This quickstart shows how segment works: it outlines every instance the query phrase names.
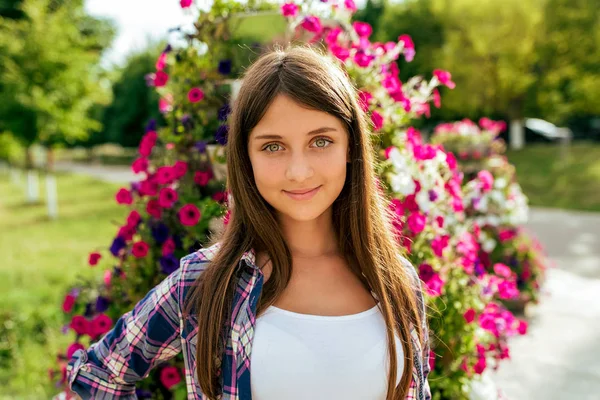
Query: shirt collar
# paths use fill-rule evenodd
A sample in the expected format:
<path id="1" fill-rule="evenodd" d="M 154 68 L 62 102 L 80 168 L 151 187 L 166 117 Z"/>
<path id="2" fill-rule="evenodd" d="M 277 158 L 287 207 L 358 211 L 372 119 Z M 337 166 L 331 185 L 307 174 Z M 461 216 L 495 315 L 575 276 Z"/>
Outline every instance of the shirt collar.
<path id="1" fill-rule="evenodd" d="M 246 262 L 246 264 L 254 269 L 259 269 L 259 268 L 256 264 L 256 255 L 255 251 L 252 247 L 251 249 L 247 251 L 243 254 L 241 258 L 241 262 Z"/>

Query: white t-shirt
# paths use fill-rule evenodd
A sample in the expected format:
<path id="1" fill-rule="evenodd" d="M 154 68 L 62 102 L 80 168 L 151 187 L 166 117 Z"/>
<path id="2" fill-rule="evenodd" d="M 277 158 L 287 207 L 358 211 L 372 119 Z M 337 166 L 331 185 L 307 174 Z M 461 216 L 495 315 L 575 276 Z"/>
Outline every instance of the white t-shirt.
<path id="1" fill-rule="evenodd" d="M 330 400 L 334 399 L 355 400 L 386 400 L 389 362 L 385 321 L 378 304 L 369 310 L 356 314 L 341 316 L 321 316 L 296 313 L 271 306 L 256 321 L 251 357 L 251 384 L 253 400 Z M 404 366 L 404 354 L 400 340 L 396 335 L 396 348 L 398 360 L 397 385 L 400 381 Z"/>

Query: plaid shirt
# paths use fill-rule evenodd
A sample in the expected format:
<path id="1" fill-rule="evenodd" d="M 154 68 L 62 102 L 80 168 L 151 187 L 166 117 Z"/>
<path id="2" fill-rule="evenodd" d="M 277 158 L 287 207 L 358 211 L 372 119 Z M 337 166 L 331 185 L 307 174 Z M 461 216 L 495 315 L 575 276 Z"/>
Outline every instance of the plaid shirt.
<path id="1" fill-rule="evenodd" d="M 189 291 L 218 249 L 217 244 L 181 258 L 181 267 L 149 292 L 134 308 L 119 319 L 112 330 L 86 350 L 79 350 L 74 354 L 67 367 L 67 381 L 70 388 L 84 399 L 102 400 L 119 398 L 136 399 L 135 383 L 148 376 L 152 368 L 182 352 L 185 366 L 185 380 L 189 399 L 207 399 L 202 393 L 196 377 L 196 348 L 198 329 L 197 319 L 190 317 L 186 320 L 182 317 L 181 306 Z M 240 262 L 241 273 L 234 298 L 230 331 L 222 365 L 223 386 L 221 400 L 251 400 L 250 377 L 250 356 L 254 331 L 257 302 L 263 286 L 263 274 L 255 264 L 255 253 L 251 250 L 244 254 Z M 413 380 L 406 400 L 429 400 L 431 396 L 427 378 L 429 371 L 429 343 L 421 344 L 413 326 L 412 333 L 412 343 L 415 355 L 412 370 Z M 417 293 L 424 314 L 422 292 Z M 416 280 L 418 279 L 413 267 L 406 263 Z M 426 322 L 424 322 L 425 334 L 427 338 Z"/>

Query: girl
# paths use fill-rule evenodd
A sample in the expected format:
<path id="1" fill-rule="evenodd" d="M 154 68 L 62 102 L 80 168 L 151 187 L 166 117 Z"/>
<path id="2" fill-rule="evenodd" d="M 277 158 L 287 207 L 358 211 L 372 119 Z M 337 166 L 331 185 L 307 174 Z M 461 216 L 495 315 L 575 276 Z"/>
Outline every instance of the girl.
<path id="1" fill-rule="evenodd" d="M 180 268 L 147 294 L 133 309 L 118 320 L 113 330 L 87 350 L 75 353 L 67 369 L 70 388 L 86 399 L 136 398 L 135 382 L 146 377 L 155 366 L 183 351 L 188 399 L 251 399 L 255 400 L 356 399 L 429 399 L 428 335 L 420 282 L 412 266 L 400 254 L 387 213 L 387 203 L 377 185 L 373 151 L 364 113 L 357 102 L 357 93 L 343 71 L 332 60 L 308 48 L 298 47 L 263 54 L 247 71 L 232 108 L 227 153 L 227 182 L 231 197 L 230 221 L 217 243 L 182 258 Z"/>

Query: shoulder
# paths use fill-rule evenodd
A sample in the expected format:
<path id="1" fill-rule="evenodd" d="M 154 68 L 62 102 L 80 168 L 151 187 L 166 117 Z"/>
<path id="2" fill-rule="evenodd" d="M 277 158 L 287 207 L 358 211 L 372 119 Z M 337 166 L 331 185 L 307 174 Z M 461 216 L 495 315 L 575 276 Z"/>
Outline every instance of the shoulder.
<path id="1" fill-rule="evenodd" d="M 411 277 L 413 289 L 418 303 L 420 314 L 421 319 L 424 319 L 426 317 L 425 312 L 425 304 L 422 286 L 422 284 L 416 269 L 410 261 L 404 256 L 400 255 L 399 257 L 402 264 L 405 268 L 409 276 Z"/>

